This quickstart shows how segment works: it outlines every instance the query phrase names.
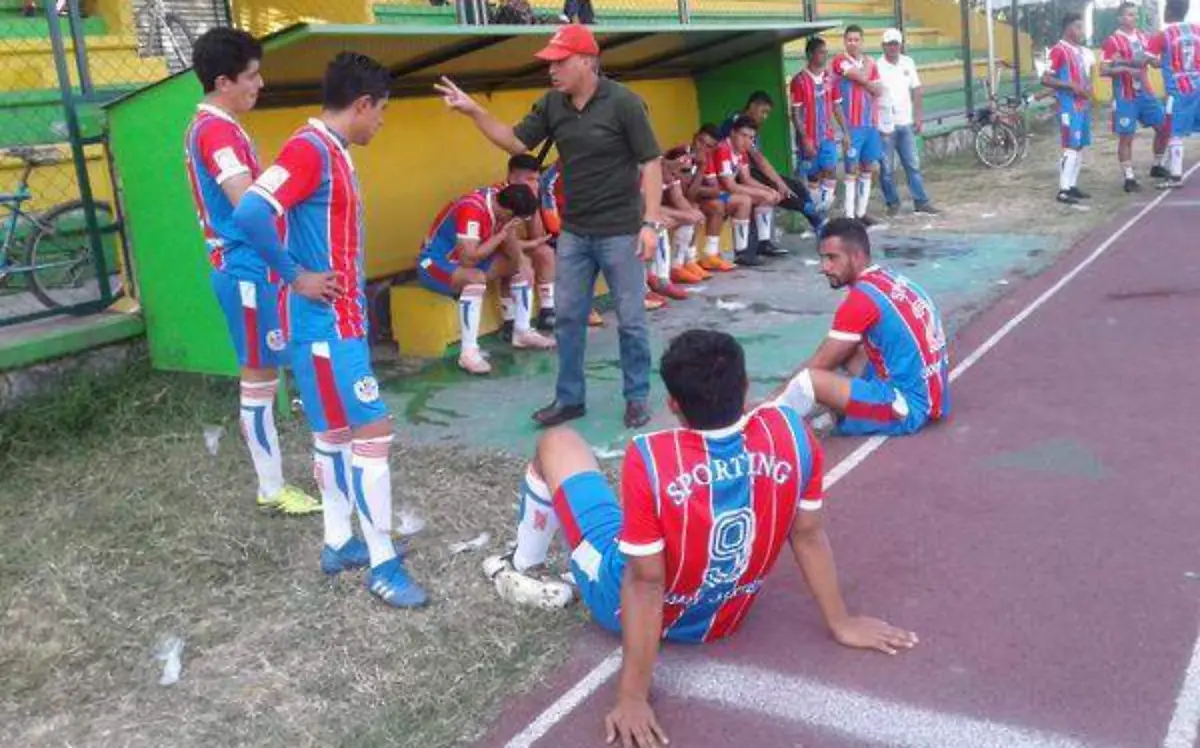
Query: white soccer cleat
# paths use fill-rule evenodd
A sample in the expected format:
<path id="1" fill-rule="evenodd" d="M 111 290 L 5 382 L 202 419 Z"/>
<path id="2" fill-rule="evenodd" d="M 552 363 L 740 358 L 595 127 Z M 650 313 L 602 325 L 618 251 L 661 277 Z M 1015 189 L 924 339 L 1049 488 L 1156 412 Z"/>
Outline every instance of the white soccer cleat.
<path id="1" fill-rule="evenodd" d="M 512 344 L 514 348 L 522 349 L 545 350 L 556 348 L 556 340 L 552 337 L 531 329 L 527 331 L 514 334 Z"/>
<path id="2" fill-rule="evenodd" d="M 469 373 L 473 374 L 482 375 L 491 373 L 491 367 L 478 348 L 461 351 L 458 362 L 459 366 Z"/>
<path id="3" fill-rule="evenodd" d="M 485 575 L 492 580 L 500 597 L 511 604 L 548 610 L 566 608 L 574 601 L 574 590 L 572 586 L 560 580 L 547 576 L 543 577 L 517 571 L 513 566 L 511 554 L 500 556 L 493 556 L 483 560 L 482 567 Z"/>

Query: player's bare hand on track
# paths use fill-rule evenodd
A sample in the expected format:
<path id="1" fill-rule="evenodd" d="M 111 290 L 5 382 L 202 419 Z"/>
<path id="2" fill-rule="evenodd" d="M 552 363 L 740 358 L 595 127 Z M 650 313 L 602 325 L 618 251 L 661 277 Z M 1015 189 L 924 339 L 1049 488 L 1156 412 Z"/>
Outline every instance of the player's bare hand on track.
<path id="1" fill-rule="evenodd" d="M 321 273 L 301 272 L 291 285 L 295 292 L 304 297 L 312 300 L 332 303 L 343 295 L 339 275 L 332 272 Z"/>
<path id="2" fill-rule="evenodd" d="M 460 89 L 447 77 L 443 76 L 438 84 L 434 84 L 434 88 L 442 97 L 445 104 L 451 109 L 469 115 L 481 111 L 481 106 L 467 94 Z"/>
<path id="3" fill-rule="evenodd" d="M 901 650 L 911 649 L 919 642 L 915 633 L 900 629 L 878 619 L 862 616 L 848 617 L 843 623 L 832 628 L 835 639 L 844 646 L 855 648 L 874 649 L 892 655 Z"/>
<path id="4" fill-rule="evenodd" d="M 613 744 L 619 736 L 621 748 L 658 748 L 669 744 L 669 740 L 663 728 L 659 725 L 652 709 L 645 699 L 619 699 L 617 705 L 605 718 L 606 743 Z"/>

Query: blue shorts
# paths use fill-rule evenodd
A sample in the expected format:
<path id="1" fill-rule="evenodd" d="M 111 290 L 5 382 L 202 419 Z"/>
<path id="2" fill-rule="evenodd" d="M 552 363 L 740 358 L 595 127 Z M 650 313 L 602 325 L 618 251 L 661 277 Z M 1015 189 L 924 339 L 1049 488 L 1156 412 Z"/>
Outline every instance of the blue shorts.
<path id="1" fill-rule="evenodd" d="M 583 601 L 598 624 L 610 632 L 620 633 L 619 615 L 621 587 L 626 561 L 618 546 L 618 537 L 622 526 L 623 514 L 616 496 L 604 475 L 596 470 L 574 475 L 563 482 L 553 498 L 554 508 L 570 550 L 570 568 Z"/>
<path id="2" fill-rule="evenodd" d="M 732 196 L 729 192 L 725 191 L 721 191 L 718 197 L 719 201 L 724 205 L 728 204 Z"/>
<path id="3" fill-rule="evenodd" d="M 1135 99 L 1114 99 L 1112 119 L 1112 128 L 1114 133 L 1121 135 L 1128 135 L 1136 133 L 1139 124 L 1144 127 L 1156 127 L 1162 124 L 1165 118 L 1164 107 L 1154 96 L 1143 91 Z"/>
<path id="4" fill-rule="evenodd" d="M 310 342 L 293 342 L 290 347 L 293 374 L 311 430 L 316 433 L 345 428 L 358 428 L 388 417 L 388 407 L 381 400 L 378 384 L 371 367 L 369 346 L 365 338 L 348 339 Z"/>
<path id="5" fill-rule="evenodd" d="M 436 257 L 425 256 L 420 259 L 418 265 L 418 281 L 421 286 L 435 293 L 452 298 L 457 298 L 458 294 L 453 288 L 453 275 L 462 266 L 444 256 Z M 475 267 L 486 273 L 494 262 L 495 254 L 478 263 Z"/>
<path id="6" fill-rule="evenodd" d="M 819 144 L 815 156 L 810 160 L 801 158 L 800 173 L 810 181 L 816 180 L 822 172 L 835 172 L 838 158 L 838 147 L 835 142 L 828 140 L 822 140 Z"/>
<path id="7" fill-rule="evenodd" d="M 870 165 L 882 161 L 882 141 L 879 131 L 873 127 L 865 126 L 852 129 L 850 135 L 850 146 L 845 155 L 844 162 L 846 170 L 851 170 L 857 165 Z"/>
<path id="8" fill-rule="evenodd" d="M 879 378 L 873 365 L 868 364 L 861 376 L 851 381 L 850 400 L 837 426 L 837 433 L 848 436 L 873 435 L 903 435 L 917 432 L 928 420 L 928 414 L 924 408 L 912 403 L 887 380 Z"/>
<path id="9" fill-rule="evenodd" d="M 1179 137 L 1189 136 L 1196 131 L 1200 131 L 1200 92 L 1188 95 L 1175 93 L 1167 95 L 1165 112 L 1172 136 Z"/>
<path id="10" fill-rule="evenodd" d="M 287 361 L 287 346 L 280 322 L 278 303 L 279 289 L 278 284 L 256 281 L 240 280 L 225 272 L 212 271 L 211 283 L 219 305 L 225 317 L 239 365 L 244 368 L 265 369 L 282 367 Z"/>
<path id="11" fill-rule="evenodd" d="M 1059 117 L 1062 147 L 1067 149 L 1078 150 L 1091 144 L 1091 110 L 1070 110 L 1059 112 Z"/>

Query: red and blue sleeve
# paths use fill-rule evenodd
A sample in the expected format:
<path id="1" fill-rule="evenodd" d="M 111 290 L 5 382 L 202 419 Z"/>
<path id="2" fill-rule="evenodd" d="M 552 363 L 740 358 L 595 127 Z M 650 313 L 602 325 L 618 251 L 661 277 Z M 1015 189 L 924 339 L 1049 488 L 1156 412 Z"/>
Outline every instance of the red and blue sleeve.
<path id="1" fill-rule="evenodd" d="M 864 292 L 853 287 L 835 313 L 831 329 L 828 336 L 833 339 L 848 342 L 859 342 L 866 333 L 879 319 L 880 312 L 873 300 Z"/>
<path id="2" fill-rule="evenodd" d="M 622 470 L 621 497 L 623 509 L 623 520 L 619 538 L 619 548 L 626 556 L 647 556 L 662 552 L 665 546 L 662 524 L 656 508 L 655 493 L 641 450 L 636 440 L 627 447 Z"/>

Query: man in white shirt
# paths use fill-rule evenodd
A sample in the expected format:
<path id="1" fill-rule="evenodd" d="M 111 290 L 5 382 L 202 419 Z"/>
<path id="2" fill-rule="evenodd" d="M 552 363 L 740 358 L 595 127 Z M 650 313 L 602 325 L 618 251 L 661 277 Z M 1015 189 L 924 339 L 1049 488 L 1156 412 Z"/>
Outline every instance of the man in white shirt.
<path id="1" fill-rule="evenodd" d="M 932 206 L 925 191 L 921 174 L 916 138 L 922 131 L 923 105 L 921 84 L 915 64 L 911 57 L 901 54 L 902 34 L 898 29 L 888 28 L 882 36 L 884 57 L 877 62 L 880 81 L 885 89 L 880 101 L 879 127 L 883 140 L 883 159 L 881 167 L 881 185 L 889 216 L 897 215 L 900 208 L 900 199 L 895 183 L 895 157 L 898 153 L 906 174 L 910 193 L 914 202 L 914 213 L 921 215 L 936 215 L 940 212 Z"/>

